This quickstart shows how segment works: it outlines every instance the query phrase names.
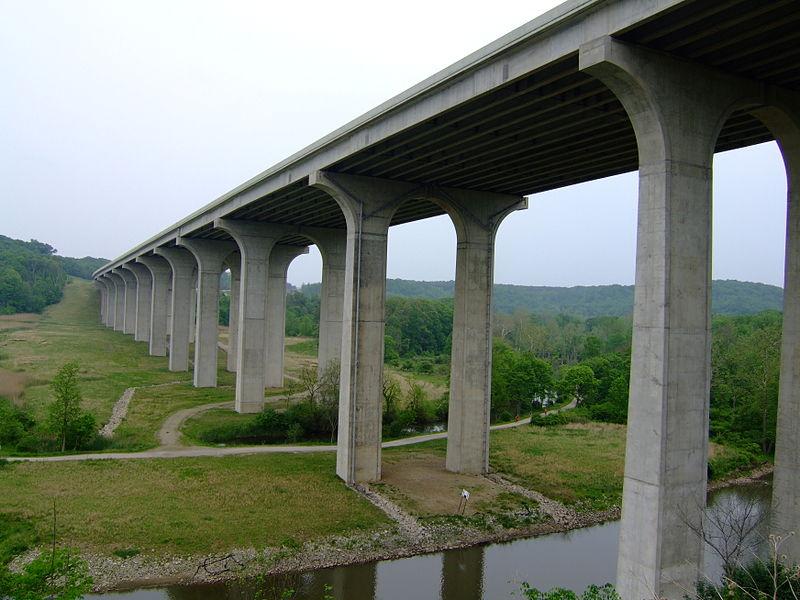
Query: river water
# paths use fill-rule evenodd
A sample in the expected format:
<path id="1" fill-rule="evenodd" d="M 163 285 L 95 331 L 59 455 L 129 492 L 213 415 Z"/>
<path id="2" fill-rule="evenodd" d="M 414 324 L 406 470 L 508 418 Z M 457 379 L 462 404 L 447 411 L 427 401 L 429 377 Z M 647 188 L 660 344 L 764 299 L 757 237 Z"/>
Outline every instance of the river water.
<path id="1" fill-rule="evenodd" d="M 407 558 L 313 571 L 301 574 L 267 577 L 262 580 L 221 584 L 184 585 L 87 596 L 94 599 L 113 600 L 279 600 L 285 590 L 295 590 L 292 600 L 321 600 L 326 594 L 326 585 L 331 587 L 330 595 L 337 600 L 493 600 L 507 598 L 521 598 L 520 587 L 523 580 L 540 589 L 560 587 L 581 591 L 591 584 L 615 583 L 619 522 L 613 522 L 574 531 Z M 772 486 L 752 485 L 721 490 L 711 495 L 708 502 L 711 507 L 732 504 L 737 507 L 753 502 L 757 511 L 768 512 Z M 721 561 L 707 548 L 705 575 L 716 581 L 721 576 Z M 768 514 L 763 529 L 755 535 L 763 540 Z"/>

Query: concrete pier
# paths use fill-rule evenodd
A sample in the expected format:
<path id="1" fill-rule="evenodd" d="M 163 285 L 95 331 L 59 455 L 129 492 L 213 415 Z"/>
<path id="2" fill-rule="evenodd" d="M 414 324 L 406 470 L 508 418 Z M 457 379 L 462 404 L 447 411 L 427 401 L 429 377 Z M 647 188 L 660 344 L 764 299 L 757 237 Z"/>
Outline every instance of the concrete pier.
<path id="1" fill-rule="evenodd" d="M 149 255 L 137 257 L 137 262 L 147 267 L 151 275 L 150 330 L 148 335 L 149 343 L 149 352 L 151 356 L 166 356 L 168 335 L 167 322 L 167 313 L 169 304 L 171 300 L 170 288 L 171 268 L 163 258 L 157 256 Z"/>
<path id="2" fill-rule="evenodd" d="M 264 371 L 265 375 L 265 387 L 270 388 L 283 388 L 286 299 L 287 273 L 290 263 L 298 256 L 308 253 L 308 247 L 276 244 L 271 251 L 269 258 L 266 309 L 266 343 Z"/>
<path id="3" fill-rule="evenodd" d="M 173 247 L 156 249 L 155 253 L 163 258 L 169 263 L 172 273 L 171 318 L 169 345 L 169 370 L 179 372 L 188 370 L 188 363 L 191 291 L 196 266 L 196 262 L 192 254 L 186 249 Z"/>
<path id="4" fill-rule="evenodd" d="M 331 229 L 326 230 L 316 229 L 312 233 L 314 242 L 318 247 L 322 257 L 322 277 L 320 293 L 320 311 L 318 359 L 318 375 L 322 375 L 329 365 L 338 363 L 341 359 L 343 310 L 347 249 L 347 231 Z"/>
<path id="5" fill-rule="evenodd" d="M 178 238 L 177 244 L 190 250 L 197 262 L 197 280 L 198 284 L 196 332 L 194 344 L 194 374 L 193 381 L 195 387 L 217 387 L 217 363 L 219 332 L 219 284 L 224 261 L 238 247 L 231 242 L 182 238 Z"/>
<path id="6" fill-rule="evenodd" d="M 235 410 L 241 413 L 260 412 L 264 403 L 265 378 L 264 369 L 266 350 L 266 300 L 269 257 L 273 247 L 288 229 L 284 226 L 239 220 L 217 219 L 214 226 L 225 231 L 238 243 L 241 256 L 241 275 L 238 324 Z"/>
<path id="7" fill-rule="evenodd" d="M 115 272 L 111 271 L 105 275 L 110 278 L 114 286 L 113 303 L 114 301 L 113 320 L 113 330 L 123 332 L 125 308 L 125 281 Z"/>
<path id="8" fill-rule="evenodd" d="M 126 263 L 123 267 L 133 273 L 136 280 L 136 294 L 135 313 L 134 336 L 134 341 L 149 341 L 150 331 L 151 308 L 152 296 L 152 276 L 148 268 L 142 264 L 134 262 L 132 263 Z"/>
<path id="9" fill-rule="evenodd" d="M 600 79 L 618 96 L 632 121 L 638 144 L 640 177 L 637 252 L 630 393 L 620 545 L 617 582 L 621 596 L 627 600 L 654 597 L 679 598 L 694 587 L 703 566 L 703 544 L 691 527 L 698 526 L 706 500 L 710 372 L 711 172 L 713 153 L 720 127 L 736 104 L 758 94 L 758 88 L 747 82 L 604 37 L 581 48 L 580 67 Z"/>
<path id="10" fill-rule="evenodd" d="M 136 309 L 136 279 L 132 272 L 121 267 L 113 271 L 123 282 L 124 286 L 123 295 L 123 310 L 122 329 L 123 333 L 132 335 L 135 331 Z"/>
<path id="11" fill-rule="evenodd" d="M 241 256 L 237 249 L 227 260 L 227 266 L 230 271 L 231 278 L 230 287 L 229 310 L 228 341 L 228 350 L 226 362 L 226 368 L 228 372 L 236 372 L 236 362 L 238 342 L 239 307 L 240 301 L 240 284 Z"/>

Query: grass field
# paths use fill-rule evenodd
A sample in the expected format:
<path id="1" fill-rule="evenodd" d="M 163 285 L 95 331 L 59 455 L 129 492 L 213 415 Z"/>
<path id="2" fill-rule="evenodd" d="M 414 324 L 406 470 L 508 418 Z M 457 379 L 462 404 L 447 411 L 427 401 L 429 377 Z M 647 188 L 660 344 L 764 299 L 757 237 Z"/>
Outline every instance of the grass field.
<path id="1" fill-rule="evenodd" d="M 84 550 L 108 553 L 133 548 L 148 554 L 203 554 L 236 548 L 278 546 L 328 535 L 375 529 L 387 525 L 386 516 L 348 488 L 335 476 L 335 457 L 331 454 L 313 454 L 125 461 L 92 461 L 68 463 L 21 463 L 4 466 L 0 472 L 0 522 L 13 516 L 32 523 L 39 540 L 46 540 L 52 523 L 53 500 L 57 501 L 58 542 Z"/>

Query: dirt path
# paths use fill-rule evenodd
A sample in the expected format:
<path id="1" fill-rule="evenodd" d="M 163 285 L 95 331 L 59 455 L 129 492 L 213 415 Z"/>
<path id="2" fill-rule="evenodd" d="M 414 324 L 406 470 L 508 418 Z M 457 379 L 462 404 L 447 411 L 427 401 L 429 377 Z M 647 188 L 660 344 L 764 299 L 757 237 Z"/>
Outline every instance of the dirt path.
<path id="1" fill-rule="evenodd" d="M 161 427 L 157 435 L 161 447 L 156 450 L 172 450 L 180 448 L 186 448 L 181 442 L 181 434 L 180 429 L 183 423 L 190 418 L 200 413 L 217 408 L 233 408 L 233 402 L 217 402 L 193 407 L 175 412 L 166 418 Z"/>
<path id="2" fill-rule="evenodd" d="M 8 457 L 8 461 L 49 462 L 125 459 L 175 458 L 188 457 L 249 455 L 258 454 L 336 452 L 336 445 L 271 445 L 228 447 L 208 447 L 194 446 L 186 447 L 180 445 L 180 426 L 187 419 L 202 412 L 216 408 L 231 407 L 231 402 L 202 405 L 179 411 L 169 416 L 164 422 L 158 434 L 161 446 L 156 449 L 138 452 L 122 452 L 67 455 L 36 457 Z M 382 443 L 383 448 L 401 447 L 446 438 L 448 432 L 440 432 L 399 439 Z M 522 426 L 530 423 L 530 417 L 515 422 L 491 426 L 492 431 Z M 565 406 L 545 413 L 551 414 L 576 407 L 573 402 Z"/>

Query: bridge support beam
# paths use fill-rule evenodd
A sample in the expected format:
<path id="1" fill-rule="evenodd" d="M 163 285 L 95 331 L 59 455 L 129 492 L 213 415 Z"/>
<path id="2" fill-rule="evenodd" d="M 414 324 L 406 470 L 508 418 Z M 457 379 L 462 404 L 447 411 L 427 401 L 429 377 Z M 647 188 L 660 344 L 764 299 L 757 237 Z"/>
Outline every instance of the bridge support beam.
<path id="1" fill-rule="evenodd" d="M 141 256 L 136 258 L 136 262 L 147 267 L 151 276 L 151 292 L 149 328 L 148 338 L 149 344 L 149 355 L 154 356 L 167 356 L 167 316 L 168 306 L 171 300 L 169 289 L 170 285 L 171 268 L 165 260 L 158 256 Z"/>
<path id="2" fill-rule="evenodd" d="M 99 277 L 99 279 L 106 287 L 106 293 L 104 297 L 104 304 L 105 302 L 103 324 L 107 327 L 113 328 L 115 301 L 115 285 L 107 273 Z"/>
<path id="3" fill-rule="evenodd" d="M 152 276 L 148 268 L 141 264 L 134 262 L 128 263 L 122 266 L 133 273 L 136 280 L 136 296 L 135 309 L 134 340 L 148 342 L 150 333 L 151 304 L 152 300 Z"/>
<path id="4" fill-rule="evenodd" d="M 236 372 L 236 363 L 238 340 L 238 335 L 240 291 L 241 256 L 238 250 L 228 258 L 227 265 L 231 273 L 230 282 L 229 315 L 228 334 L 228 348 L 226 366 L 227 371 L 232 372 Z"/>
<path id="5" fill-rule="evenodd" d="M 189 342 L 191 290 L 193 283 L 196 262 L 193 256 L 188 250 L 172 247 L 170 248 L 156 248 L 154 253 L 164 258 L 169 263 L 172 273 L 172 290 L 171 299 L 172 317 L 170 327 L 169 350 L 169 370 L 179 372 L 188 370 L 188 360 Z"/>
<path id="6" fill-rule="evenodd" d="M 196 324 L 193 383 L 195 387 L 217 387 L 217 365 L 219 330 L 219 284 L 224 260 L 237 249 L 235 243 L 222 241 L 185 238 L 181 237 L 177 240 L 178 245 L 185 247 L 193 254 L 198 266 L 197 273 L 198 290 L 197 295 Z"/>
<path id="7" fill-rule="evenodd" d="M 697 526 L 706 502 L 710 368 L 711 178 L 712 159 L 718 133 L 733 108 L 757 100 L 760 90 L 755 84 L 606 38 L 581 46 L 580 69 L 599 78 L 618 96 L 630 118 L 637 138 L 640 182 L 630 396 L 617 587 L 624 600 L 658 597 L 676 599 L 693 590 L 703 564 L 703 545 L 690 526 Z"/>
<path id="8" fill-rule="evenodd" d="M 98 277 L 95 281 L 95 287 L 98 291 L 99 315 L 100 322 L 104 324 L 105 322 L 105 301 L 107 290 L 105 283 Z"/>
<path id="9" fill-rule="evenodd" d="M 216 219 L 214 226 L 229 233 L 238 244 L 241 257 L 241 276 L 238 320 L 235 411 L 242 413 L 252 413 L 261 411 L 264 403 L 265 377 L 264 368 L 266 357 L 266 300 L 269 257 L 273 247 L 286 231 L 285 226 L 240 220 Z"/>
<path id="10" fill-rule="evenodd" d="M 290 264 L 297 256 L 308 253 L 308 247 L 278 244 L 273 247 L 269 257 L 266 312 L 265 387 L 270 388 L 278 388 L 283 387 L 285 330 L 287 272 Z"/>
<path id="11" fill-rule="evenodd" d="M 123 296 L 123 308 L 122 331 L 126 334 L 133 334 L 135 330 L 136 308 L 136 279 L 132 272 L 122 268 L 117 268 L 112 271 L 122 279 L 124 285 Z"/>
<path id="12" fill-rule="evenodd" d="M 782 537 L 779 553 L 787 555 L 786 564 L 800 564 L 800 96 L 778 91 L 771 100 L 771 105 L 754 112 L 769 128 L 775 136 L 781 150 L 787 175 L 787 208 L 783 324 L 781 344 L 781 359 L 773 484 L 772 515 L 771 532 Z"/>

